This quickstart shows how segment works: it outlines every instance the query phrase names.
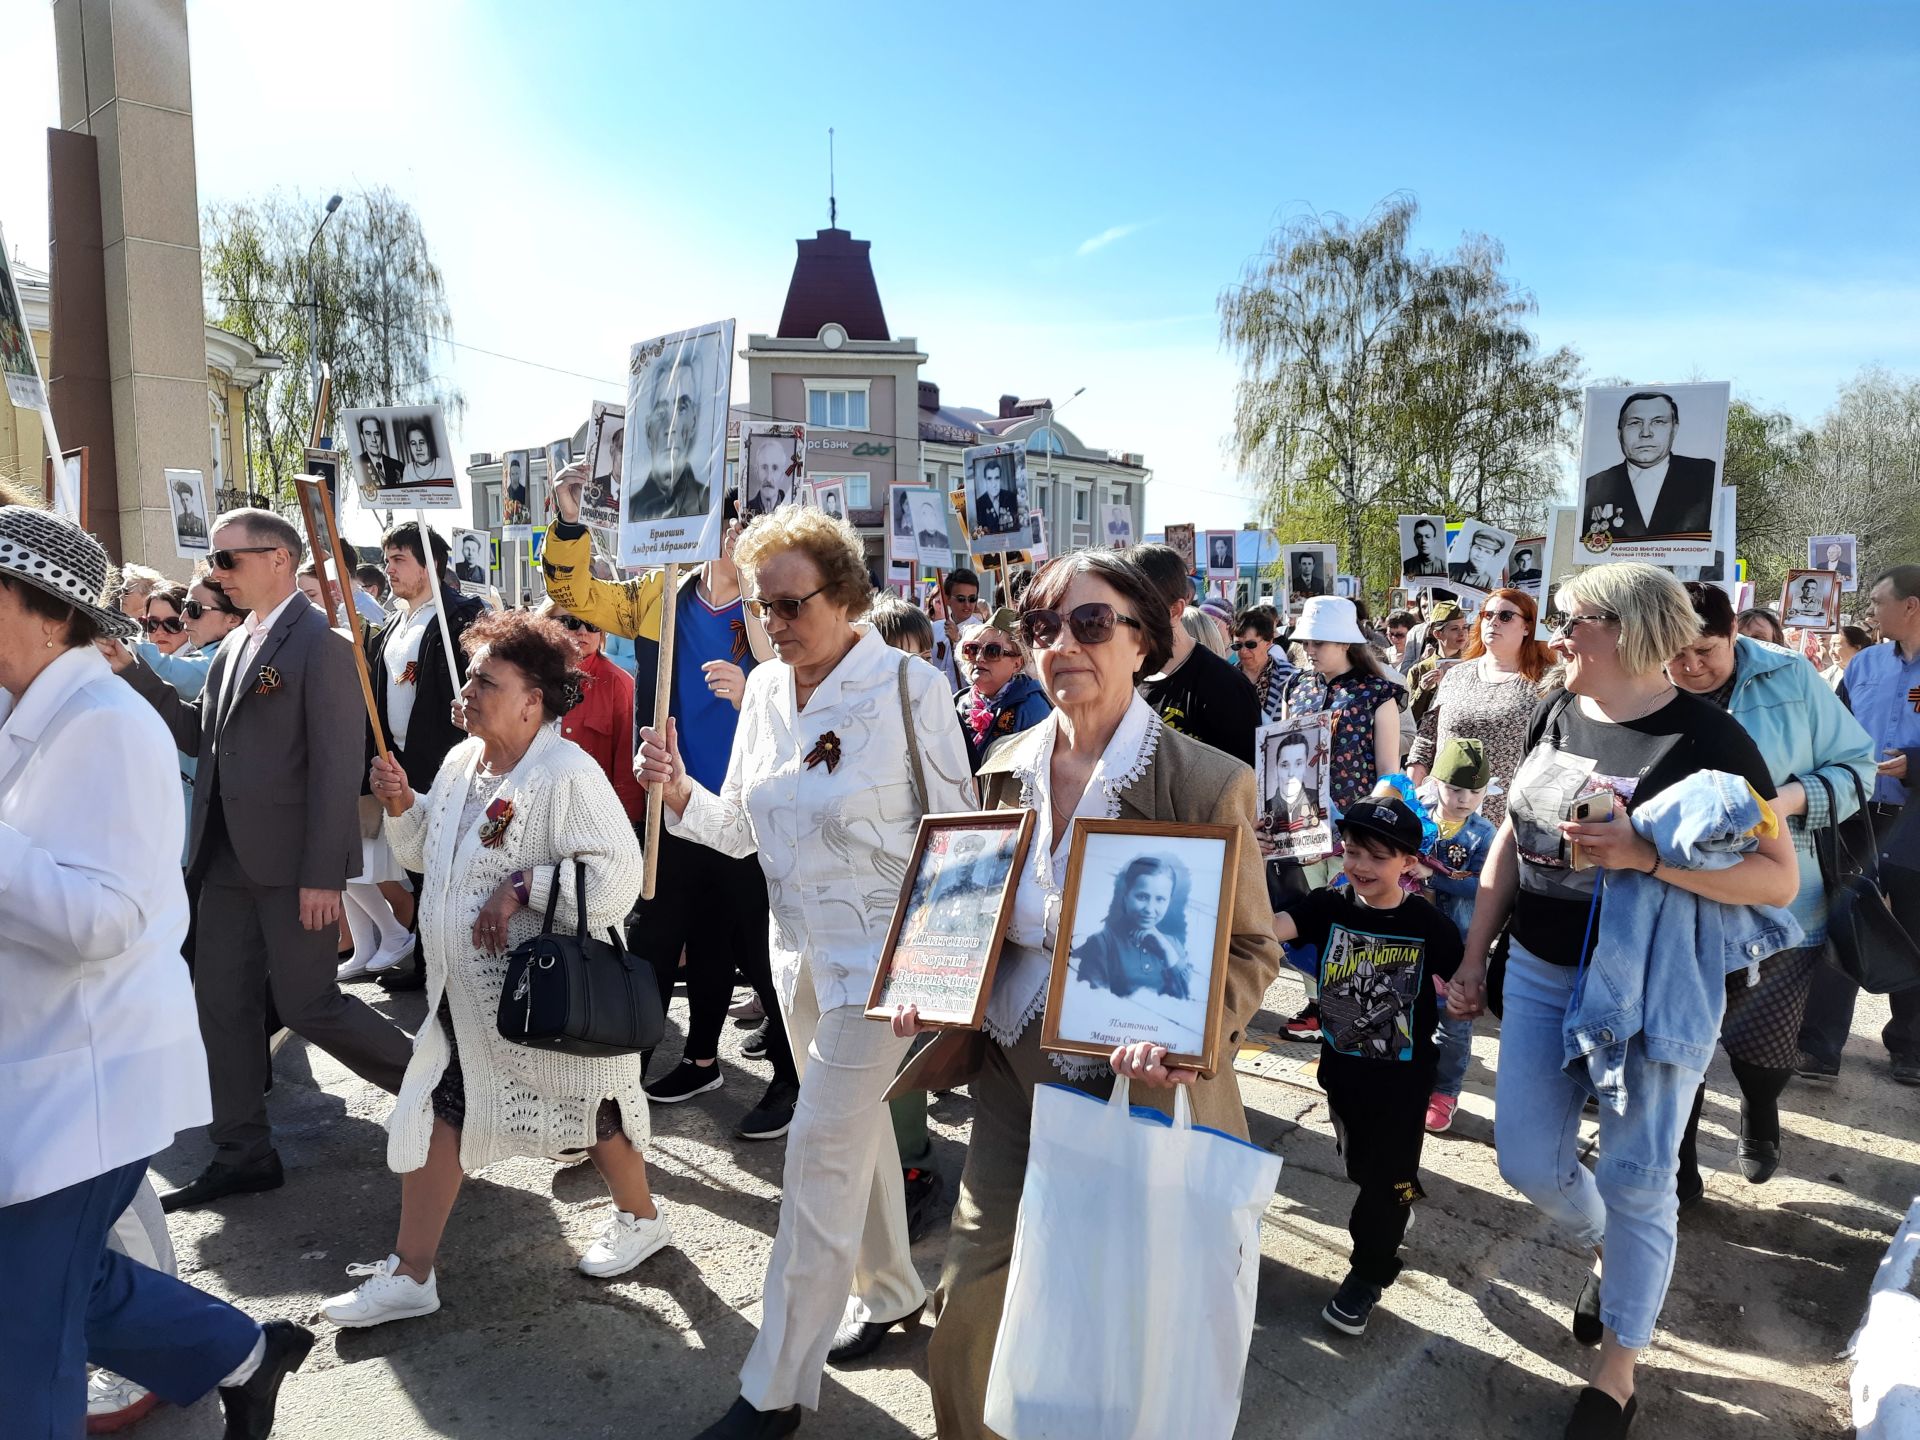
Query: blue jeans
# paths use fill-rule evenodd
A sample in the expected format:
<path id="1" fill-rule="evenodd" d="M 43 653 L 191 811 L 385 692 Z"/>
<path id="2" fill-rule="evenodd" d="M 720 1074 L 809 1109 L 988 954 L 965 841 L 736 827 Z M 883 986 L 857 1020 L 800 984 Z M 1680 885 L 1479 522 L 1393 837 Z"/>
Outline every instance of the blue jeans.
<path id="1" fill-rule="evenodd" d="M 1458 1099 L 1471 1059 L 1471 1045 L 1474 1023 L 1473 1019 L 1454 1017 L 1447 1013 L 1443 1000 L 1440 1010 L 1438 1029 L 1438 1061 L 1433 1088 L 1434 1093 Z"/>
<path id="2" fill-rule="evenodd" d="M 183 1407 L 199 1399 L 245 1360 L 261 1335 L 258 1325 L 235 1307 L 106 1248 L 109 1229 L 131 1200 L 148 1166 L 141 1160 L 45 1196 L 0 1208 L 0 1273 L 8 1278 L 7 1300 L 0 1310 L 0 1429 L 12 1440 L 67 1440 L 81 1433 L 86 1407 L 86 1363 L 91 1360 Z"/>
<path id="3" fill-rule="evenodd" d="M 1496 1090 L 1495 1136 L 1500 1173 L 1582 1248 L 1605 1245 L 1600 1318 L 1624 1347 L 1642 1348 L 1650 1344 L 1672 1273 L 1676 1248 L 1678 1146 L 1703 1072 L 1649 1061 L 1638 1044 L 1629 1046 L 1625 1071 L 1627 1106 L 1623 1116 L 1601 1106 L 1599 1149 L 1592 1172 L 1579 1162 L 1577 1150 L 1581 1111 L 1590 1091 L 1564 1070 L 1562 1027 L 1578 971 L 1543 961 L 1512 942 L 1505 977 Z"/>

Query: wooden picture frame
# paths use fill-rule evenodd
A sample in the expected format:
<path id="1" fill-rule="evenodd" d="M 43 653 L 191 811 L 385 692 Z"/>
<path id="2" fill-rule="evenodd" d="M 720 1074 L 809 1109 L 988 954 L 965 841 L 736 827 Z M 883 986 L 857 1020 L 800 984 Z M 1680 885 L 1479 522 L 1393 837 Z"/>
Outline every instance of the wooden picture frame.
<path id="1" fill-rule="evenodd" d="M 1819 634 L 1832 634 L 1839 629 L 1842 577 L 1835 571 L 1820 569 L 1790 569 L 1784 582 L 1780 604 L 1780 620 L 1783 628 Z M 1811 623 L 1807 613 L 1795 609 L 1795 594 L 1807 582 L 1815 582 L 1821 602 L 1820 619 Z"/>
<path id="2" fill-rule="evenodd" d="M 921 1024 L 931 1028 L 978 1029 L 983 1022 L 1016 891 L 1031 840 L 1035 814 L 1029 809 L 1007 809 L 923 815 L 865 1008 L 866 1018 L 891 1021 L 896 1004 L 918 1004 Z M 963 840 L 990 832 L 1000 837 L 996 850 L 990 853 L 987 842 L 962 850 Z M 986 884 L 978 883 L 979 866 L 991 862 Z M 931 935 L 954 944 L 932 945 L 920 937 Z M 950 920 L 954 927 L 947 935 L 932 928 Z M 943 991 L 953 1003 L 937 1003 Z"/>
<path id="3" fill-rule="evenodd" d="M 347 567 L 344 547 L 334 520 L 332 498 L 324 481 L 312 476 L 298 476 L 294 482 L 308 536 L 309 550 L 318 564 L 318 576 L 323 598 L 330 610 L 337 605 L 344 612 L 363 699 L 377 753 L 384 759 L 390 758 L 372 686 L 366 651 L 366 638 L 360 614 L 350 592 L 352 571 Z"/>
<path id="4" fill-rule="evenodd" d="M 1231 824 L 1077 819 L 1074 824 L 1043 1022 L 1041 1048 L 1055 1052 L 1106 1059 L 1118 1045 L 1145 1040 L 1168 1045 L 1165 1064 L 1195 1069 L 1209 1079 L 1230 1056 L 1223 1056 L 1224 994 L 1242 832 Z M 1091 964 L 1117 964 L 1110 940 L 1101 949 L 1080 955 L 1108 935 L 1108 921 L 1133 887 L 1163 874 L 1168 880 L 1164 912 L 1148 928 L 1160 935 L 1163 950 L 1184 951 L 1183 964 L 1165 966 L 1169 980 L 1180 967 L 1187 971 L 1185 994 L 1139 982 L 1123 992 L 1106 983 L 1079 978 Z M 1139 861 L 1153 861 L 1161 868 L 1126 879 Z M 1193 923 L 1211 916 L 1212 935 L 1193 935 Z M 1197 986 L 1192 971 L 1202 956 L 1209 962 L 1208 972 Z M 1196 871 L 1202 858 L 1208 862 L 1205 872 Z M 1183 893 L 1178 869 L 1186 871 Z"/>

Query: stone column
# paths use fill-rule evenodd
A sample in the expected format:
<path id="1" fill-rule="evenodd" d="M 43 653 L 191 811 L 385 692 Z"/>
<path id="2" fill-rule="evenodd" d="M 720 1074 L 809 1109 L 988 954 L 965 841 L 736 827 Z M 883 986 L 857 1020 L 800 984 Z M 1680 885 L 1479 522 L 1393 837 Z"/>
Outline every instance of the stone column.
<path id="1" fill-rule="evenodd" d="M 170 467 L 213 473 L 187 20 L 184 0 L 53 0 L 62 129 L 93 135 L 97 145 L 108 362 L 117 475 L 112 500 L 99 487 L 108 478 L 95 472 L 96 506 L 112 506 L 120 518 L 120 558 L 183 574 L 186 562 L 175 560 L 171 516 L 162 472 Z"/>

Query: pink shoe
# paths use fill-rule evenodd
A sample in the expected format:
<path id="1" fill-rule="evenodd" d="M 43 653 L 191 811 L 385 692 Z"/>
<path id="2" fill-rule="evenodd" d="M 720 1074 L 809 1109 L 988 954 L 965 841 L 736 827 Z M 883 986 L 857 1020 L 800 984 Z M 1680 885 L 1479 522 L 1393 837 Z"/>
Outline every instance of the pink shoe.
<path id="1" fill-rule="evenodd" d="M 1425 1119 L 1425 1129 L 1431 1133 L 1443 1133 L 1450 1129 L 1458 1102 L 1456 1097 L 1436 1093 L 1430 1096 Z"/>

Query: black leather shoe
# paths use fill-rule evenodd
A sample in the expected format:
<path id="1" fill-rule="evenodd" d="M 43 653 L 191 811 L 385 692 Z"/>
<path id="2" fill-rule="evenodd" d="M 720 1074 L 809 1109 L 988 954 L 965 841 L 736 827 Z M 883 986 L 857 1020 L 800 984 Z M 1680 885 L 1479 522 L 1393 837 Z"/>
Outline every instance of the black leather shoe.
<path id="1" fill-rule="evenodd" d="M 269 1191 L 280 1188 L 284 1183 L 284 1173 L 277 1153 L 272 1153 L 265 1160 L 244 1166 L 236 1166 L 214 1161 L 193 1182 L 160 1195 L 163 1212 L 167 1213 L 208 1203 L 228 1195 Z"/>
<path id="2" fill-rule="evenodd" d="M 240 1385 L 220 1388 L 219 1393 L 226 1416 L 225 1440 L 266 1440 L 273 1428 L 278 1394 L 283 1380 L 301 1366 L 316 1341 L 312 1332 L 290 1321 L 278 1320 L 264 1323 L 265 1353 L 253 1376 Z"/>
<path id="3" fill-rule="evenodd" d="M 801 1427 L 802 1409 L 798 1404 L 775 1411 L 756 1410 L 744 1397 L 739 1397 L 721 1419 L 699 1433 L 694 1440 L 773 1440 L 793 1434 Z"/>
<path id="4" fill-rule="evenodd" d="M 1705 1193 L 1704 1180 L 1697 1169 L 1683 1170 L 1677 1178 L 1676 1186 L 1679 1211 L 1686 1211 L 1703 1201 Z"/>
<path id="5" fill-rule="evenodd" d="M 1737 1158 L 1742 1173 L 1748 1182 L 1756 1185 L 1766 1183 L 1776 1171 L 1780 1158 L 1780 1147 L 1778 1141 L 1751 1140 L 1743 1138 L 1737 1144 Z"/>
<path id="6" fill-rule="evenodd" d="M 835 1334 L 827 1359 L 829 1364 L 841 1365 L 864 1357 L 874 1352 L 880 1345 L 887 1332 L 897 1327 L 910 1336 L 916 1328 L 924 1307 L 924 1301 L 907 1316 L 890 1322 L 872 1322 L 844 1321 Z"/>
<path id="7" fill-rule="evenodd" d="M 1582 1289 L 1574 1304 L 1571 1319 L 1571 1330 L 1576 1342 L 1586 1346 L 1598 1346 L 1604 1337 L 1604 1325 L 1600 1316 L 1601 1296 L 1601 1278 L 1598 1273 L 1590 1271 L 1584 1280 Z"/>
<path id="8" fill-rule="evenodd" d="M 380 972 L 374 977 L 377 985 L 385 991 L 392 993 L 425 990 L 425 976 L 424 963 L 416 946 L 410 958 Z"/>
<path id="9" fill-rule="evenodd" d="M 1587 1386 L 1581 1390 L 1572 1416 L 1564 1432 L 1563 1440 L 1622 1440 L 1627 1434 L 1637 1410 L 1637 1396 L 1630 1397 L 1624 1408 L 1611 1396 L 1595 1387 Z"/>

